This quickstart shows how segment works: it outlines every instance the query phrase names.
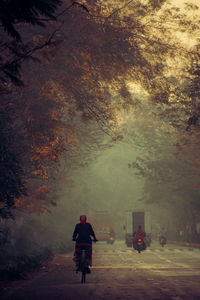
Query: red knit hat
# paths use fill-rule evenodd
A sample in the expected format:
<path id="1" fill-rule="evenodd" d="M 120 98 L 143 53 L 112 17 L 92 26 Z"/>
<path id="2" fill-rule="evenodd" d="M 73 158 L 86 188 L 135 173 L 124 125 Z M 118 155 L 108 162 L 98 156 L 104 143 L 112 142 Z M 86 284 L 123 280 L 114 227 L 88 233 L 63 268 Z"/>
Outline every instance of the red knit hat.
<path id="1" fill-rule="evenodd" d="M 80 218 L 80 222 L 83 224 L 85 224 L 87 219 L 86 215 L 81 215 Z"/>

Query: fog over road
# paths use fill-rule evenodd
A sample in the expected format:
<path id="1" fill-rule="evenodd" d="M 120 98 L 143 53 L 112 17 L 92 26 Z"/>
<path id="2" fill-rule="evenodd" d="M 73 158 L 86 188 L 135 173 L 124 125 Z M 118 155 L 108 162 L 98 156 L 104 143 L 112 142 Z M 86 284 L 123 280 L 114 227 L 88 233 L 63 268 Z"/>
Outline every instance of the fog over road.
<path id="1" fill-rule="evenodd" d="M 200 299 L 200 249 L 167 244 L 163 249 L 157 242 L 152 243 L 152 246 L 140 254 L 125 245 L 124 241 L 117 241 L 112 245 L 108 245 L 103 242 L 99 242 L 93 246 L 93 262 L 92 273 L 88 275 L 86 284 L 80 284 L 81 274 L 74 273 L 74 265 L 72 261 L 72 253 L 56 255 L 53 261 L 36 273 L 28 280 L 15 282 L 1 290 L 1 300 L 11 299 L 20 300 L 24 299 L 28 300 L 37 299 L 61 299 L 65 300 L 84 299 L 90 300 L 95 299 L 101 300 L 116 299 L 153 299 Z"/>

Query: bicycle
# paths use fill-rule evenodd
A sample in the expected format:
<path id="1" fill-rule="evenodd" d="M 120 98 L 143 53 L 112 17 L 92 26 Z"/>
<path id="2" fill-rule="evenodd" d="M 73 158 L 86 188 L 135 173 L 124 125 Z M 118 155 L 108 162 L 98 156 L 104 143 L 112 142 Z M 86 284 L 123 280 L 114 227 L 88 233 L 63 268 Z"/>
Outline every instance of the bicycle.
<path id="1" fill-rule="evenodd" d="M 79 257 L 80 257 L 79 262 L 79 269 L 82 274 L 81 281 L 81 283 L 85 283 L 86 281 L 86 274 L 87 274 L 89 269 L 88 264 L 87 258 L 89 249 L 89 246 L 87 245 L 83 245 L 85 246 L 81 246 L 79 252 L 80 250 Z"/>
<path id="2" fill-rule="evenodd" d="M 89 268 L 88 259 L 88 255 L 89 257 L 91 250 L 91 246 L 93 245 L 86 243 L 81 243 L 79 244 L 78 255 L 78 267 L 76 271 L 77 273 L 80 272 L 82 273 L 81 279 L 81 283 L 85 283 L 86 281 L 86 274 L 90 274 L 91 272 Z M 96 239 L 95 241 L 91 241 L 96 243 L 97 241 Z"/>

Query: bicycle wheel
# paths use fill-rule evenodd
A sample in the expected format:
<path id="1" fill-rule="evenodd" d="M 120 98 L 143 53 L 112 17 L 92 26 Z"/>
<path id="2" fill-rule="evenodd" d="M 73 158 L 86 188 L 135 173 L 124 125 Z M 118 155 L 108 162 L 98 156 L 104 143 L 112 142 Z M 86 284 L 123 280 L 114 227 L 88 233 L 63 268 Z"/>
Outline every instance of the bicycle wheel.
<path id="1" fill-rule="evenodd" d="M 86 254 L 86 250 L 82 250 L 81 252 L 81 256 L 80 269 L 82 273 L 81 283 L 85 283 L 86 281 L 86 273 L 87 267 Z"/>
<path id="2" fill-rule="evenodd" d="M 86 281 L 86 274 L 83 270 L 82 272 L 82 276 L 81 283 L 85 283 Z"/>

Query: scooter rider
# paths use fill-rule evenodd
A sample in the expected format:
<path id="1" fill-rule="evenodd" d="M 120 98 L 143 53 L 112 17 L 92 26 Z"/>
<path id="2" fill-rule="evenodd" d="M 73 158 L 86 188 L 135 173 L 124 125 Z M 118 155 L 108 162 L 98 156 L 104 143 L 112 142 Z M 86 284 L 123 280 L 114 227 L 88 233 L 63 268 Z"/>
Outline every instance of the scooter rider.
<path id="1" fill-rule="evenodd" d="M 165 239 L 165 244 L 166 242 L 167 234 L 166 230 L 164 226 L 163 225 L 159 233 L 159 243 L 163 237 L 164 241 Z"/>
<path id="2" fill-rule="evenodd" d="M 136 245 L 138 238 L 142 238 L 143 239 L 144 251 L 146 248 L 146 244 L 144 240 L 144 239 L 146 235 L 145 231 L 144 230 L 141 225 L 139 225 L 137 231 L 136 231 L 134 236 L 133 239 L 133 248 L 137 249 L 136 248 Z"/>
<path id="3" fill-rule="evenodd" d="M 94 242 L 97 242 L 96 236 L 90 223 L 86 222 L 88 220 L 87 219 L 86 215 L 81 215 L 80 218 L 80 223 L 76 224 L 73 234 L 72 240 L 75 241 L 76 241 L 75 247 L 74 256 L 73 260 L 75 261 L 77 269 L 76 271 L 79 271 L 79 250 L 82 245 L 87 245 L 88 247 L 87 257 L 88 265 L 88 273 L 90 273 L 91 272 L 89 268 L 89 266 L 92 266 L 92 242 L 91 235 L 93 238 Z"/>

